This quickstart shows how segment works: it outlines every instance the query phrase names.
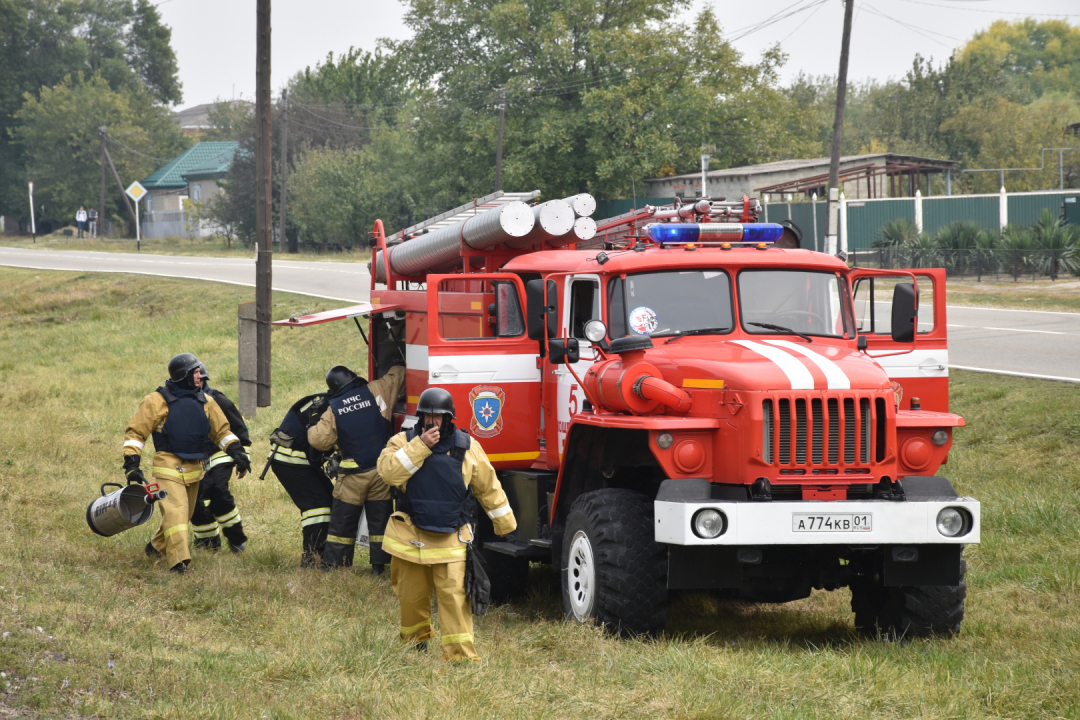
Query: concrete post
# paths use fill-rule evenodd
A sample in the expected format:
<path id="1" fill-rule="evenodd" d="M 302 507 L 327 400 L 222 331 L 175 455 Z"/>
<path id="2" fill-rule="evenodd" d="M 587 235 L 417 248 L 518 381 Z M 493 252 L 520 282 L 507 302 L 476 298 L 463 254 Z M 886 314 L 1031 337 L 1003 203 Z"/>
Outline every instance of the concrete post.
<path id="1" fill-rule="evenodd" d="M 918 233 L 923 233 L 923 207 L 921 191 L 917 189 L 914 198 L 914 215 L 916 228 Z"/>
<path id="2" fill-rule="evenodd" d="M 238 405 L 242 415 L 246 418 L 255 419 L 257 410 L 258 388 L 258 369 L 256 303 L 253 301 L 240 304 L 238 310 Z"/>
<path id="3" fill-rule="evenodd" d="M 813 239 L 814 241 L 814 251 L 819 251 L 818 227 L 817 222 L 817 209 L 818 197 L 816 193 L 813 193 L 811 198 L 812 210 Z"/>
<path id="4" fill-rule="evenodd" d="M 847 254 L 848 250 L 848 223 L 846 195 L 841 192 L 839 196 L 838 209 L 839 243 L 839 252 Z"/>
<path id="5" fill-rule="evenodd" d="M 1008 199 L 1004 185 L 1002 185 L 1000 189 L 999 202 L 999 225 L 1002 230 L 1008 225 Z"/>
<path id="6" fill-rule="evenodd" d="M 837 251 L 838 216 L 838 205 L 839 193 L 838 188 L 830 186 L 828 200 L 828 226 L 825 247 L 825 252 L 831 255 L 835 255 Z"/>

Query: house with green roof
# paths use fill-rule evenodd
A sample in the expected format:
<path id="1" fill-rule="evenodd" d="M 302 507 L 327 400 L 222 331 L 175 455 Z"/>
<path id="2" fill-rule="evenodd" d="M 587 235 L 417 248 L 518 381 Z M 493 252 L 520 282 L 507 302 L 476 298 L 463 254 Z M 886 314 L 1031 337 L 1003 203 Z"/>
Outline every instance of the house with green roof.
<path id="1" fill-rule="evenodd" d="M 199 142 L 154 172 L 141 182 L 148 191 L 144 211 L 153 223 L 153 213 L 182 212 L 184 199 L 200 200 L 204 201 L 218 192 L 217 181 L 227 173 L 240 143 L 233 141 Z M 193 194 L 197 186 L 199 198 Z"/>

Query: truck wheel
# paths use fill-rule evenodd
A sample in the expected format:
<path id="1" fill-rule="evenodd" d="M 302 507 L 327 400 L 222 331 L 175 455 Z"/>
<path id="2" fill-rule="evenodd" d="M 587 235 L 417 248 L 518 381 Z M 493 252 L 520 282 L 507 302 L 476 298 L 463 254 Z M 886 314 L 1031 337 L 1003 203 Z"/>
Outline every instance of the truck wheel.
<path id="1" fill-rule="evenodd" d="M 623 636 L 659 634 L 663 630 L 667 606 L 667 549 L 653 539 L 653 502 L 643 494 L 621 489 L 608 489 L 582 494 L 574 503 L 568 516 L 563 537 L 561 565 L 563 608 L 568 618 L 580 622 L 594 621 Z"/>
<path id="2" fill-rule="evenodd" d="M 960 581 L 958 586 L 917 586 L 885 587 L 867 577 L 861 577 L 851 584 L 852 596 L 851 606 L 855 614 L 855 627 L 861 633 L 875 636 L 878 632 L 902 638 L 958 634 L 964 615 L 964 605 L 966 597 L 966 560 L 960 559 Z"/>
<path id="3" fill-rule="evenodd" d="M 485 569 L 491 583 L 491 598 L 492 602 L 499 604 L 520 598 L 525 594 L 528 583 L 529 563 L 528 559 L 511 557 L 505 554 L 485 549 L 480 549 L 485 565 Z"/>

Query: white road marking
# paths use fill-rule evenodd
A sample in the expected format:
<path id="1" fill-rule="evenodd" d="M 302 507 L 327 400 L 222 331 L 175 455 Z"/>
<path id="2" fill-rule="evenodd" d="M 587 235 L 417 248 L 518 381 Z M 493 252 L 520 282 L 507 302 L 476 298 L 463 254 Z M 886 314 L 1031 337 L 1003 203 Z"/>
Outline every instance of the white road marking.
<path id="1" fill-rule="evenodd" d="M 1039 314 L 1064 315 L 1076 317 L 1080 317 L 1080 313 L 1073 312 L 1053 311 L 1025 310 L 1018 309 L 998 308 L 970 306 L 964 306 L 946 305 L 947 309 L 959 309 L 982 310 L 1001 312 L 1013 312 Z"/>
<path id="2" fill-rule="evenodd" d="M 951 368 L 956 369 L 989 374 L 997 374 L 1028 378 L 1068 382 L 1080 383 L 1080 378 L 1076 378 L 1029 373 L 1024 373 L 995 369 L 980 368 L 967 366 L 951 365 Z"/>
<path id="3" fill-rule="evenodd" d="M 1032 329 L 1010 328 L 983 326 L 969 326 L 949 323 L 946 327 L 953 328 L 974 329 L 996 331 L 1030 333 L 1072 336 L 1080 336 L 1080 334 L 1058 331 L 1036 330 Z"/>

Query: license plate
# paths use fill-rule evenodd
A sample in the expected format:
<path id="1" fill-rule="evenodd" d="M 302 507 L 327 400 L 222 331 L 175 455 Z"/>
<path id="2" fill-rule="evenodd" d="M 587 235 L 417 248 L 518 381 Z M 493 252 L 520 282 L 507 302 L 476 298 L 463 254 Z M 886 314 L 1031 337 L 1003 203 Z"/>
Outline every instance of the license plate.
<path id="1" fill-rule="evenodd" d="M 793 527 L 793 532 L 872 532 L 872 514 L 868 513 L 860 514 L 832 513 L 815 514 L 803 513 L 794 513 L 792 517 Z"/>

